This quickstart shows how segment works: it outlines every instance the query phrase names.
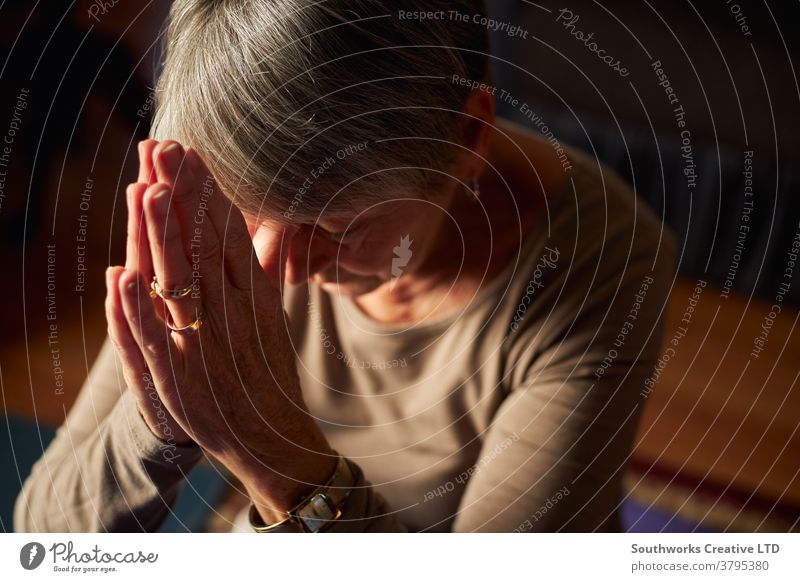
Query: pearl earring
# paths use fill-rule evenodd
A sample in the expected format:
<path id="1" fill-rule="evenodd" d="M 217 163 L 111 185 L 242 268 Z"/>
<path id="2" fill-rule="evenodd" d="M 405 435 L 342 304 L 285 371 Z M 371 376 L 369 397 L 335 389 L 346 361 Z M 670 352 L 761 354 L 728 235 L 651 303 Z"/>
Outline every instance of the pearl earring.
<path id="1" fill-rule="evenodd" d="M 471 184 L 471 191 L 465 184 L 465 192 L 468 196 L 472 197 L 473 201 L 478 201 L 480 194 L 480 188 L 479 181 L 477 177 L 473 177 Z"/>

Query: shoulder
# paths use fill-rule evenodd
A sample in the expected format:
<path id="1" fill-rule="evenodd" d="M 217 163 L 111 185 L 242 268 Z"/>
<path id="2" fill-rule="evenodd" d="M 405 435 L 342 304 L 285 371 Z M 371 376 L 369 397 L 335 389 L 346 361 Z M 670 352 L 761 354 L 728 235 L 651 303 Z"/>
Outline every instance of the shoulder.
<path id="1" fill-rule="evenodd" d="M 643 270 L 668 272 L 673 269 L 676 256 L 676 241 L 671 231 L 642 198 L 637 196 L 632 186 L 607 165 L 574 148 L 568 148 L 573 167 L 566 184 L 552 206 L 552 247 L 557 242 L 565 255 L 569 258 L 569 272 L 561 273 L 575 284 L 583 281 L 584 285 L 595 287 L 597 283 L 612 279 L 621 281 L 638 278 Z"/>
<path id="2" fill-rule="evenodd" d="M 669 229 L 644 199 L 636 195 L 633 185 L 624 180 L 616 171 L 604 163 L 575 148 L 569 148 L 569 154 L 573 164 L 572 181 L 577 202 L 574 208 L 579 213 L 583 223 L 582 229 L 593 233 L 599 231 L 606 233 L 606 237 L 623 237 L 638 244 L 642 252 L 657 251 L 662 246 L 664 252 L 674 251 L 674 239 Z"/>
<path id="3" fill-rule="evenodd" d="M 517 298 L 506 343 L 510 378 L 516 377 L 533 366 L 539 367 L 545 359 L 552 365 L 589 358 L 593 350 L 600 353 L 608 348 L 603 346 L 623 324 L 631 308 L 636 310 L 638 333 L 650 334 L 666 311 L 666 302 L 674 280 L 676 248 L 674 236 L 650 208 L 615 171 L 578 150 L 569 149 L 573 166 L 564 188 L 549 200 L 547 221 L 540 226 L 547 231 L 542 244 L 536 246 L 527 271 L 520 273 L 516 290 Z"/>

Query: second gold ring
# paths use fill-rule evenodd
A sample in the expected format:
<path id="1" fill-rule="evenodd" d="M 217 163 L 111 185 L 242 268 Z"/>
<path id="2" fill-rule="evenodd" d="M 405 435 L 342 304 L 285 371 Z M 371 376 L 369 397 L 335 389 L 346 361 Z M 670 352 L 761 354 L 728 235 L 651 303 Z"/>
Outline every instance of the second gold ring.
<path id="1" fill-rule="evenodd" d="M 180 299 L 186 297 L 192 292 L 194 285 L 192 281 L 186 286 L 176 289 L 166 289 L 161 286 L 155 276 L 154 276 L 150 286 L 150 294 L 152 298 L 158 296 L 163 299 L 174 300 Z"/>

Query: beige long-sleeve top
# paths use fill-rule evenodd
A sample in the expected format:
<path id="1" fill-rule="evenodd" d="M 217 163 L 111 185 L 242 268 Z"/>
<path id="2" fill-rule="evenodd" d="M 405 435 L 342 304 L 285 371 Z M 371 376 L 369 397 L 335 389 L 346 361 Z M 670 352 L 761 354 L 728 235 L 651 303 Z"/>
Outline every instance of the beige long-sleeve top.
<path id="1" fill-rule="evenodd" d="M 284 298 L 306 401 L 333 447 L 348 458 L 358 481 L 333 531 L 609 531 L 619 530 L 618 509 L 623 497 L 621 478 L 647 392 L 644 388 L 658 354 L 668 293 L 674 277 L 675 243 L 660 222 L 616 175 L 578 152 L 569 151 L 574 165 L 566 188 L 548 195 L 548 215 L 502 274 L 480 290 L 464 309 L 446 318 L 405 329 L 380 324 L 366 317 L 349 299 L 324 293 L 315 285 L 287 288 Z M 149 431 L 126 387 L 112 348 L 106 342 L 68 418 L 26 482 L 15 507 L 16 531 L 153 531 L 168 515 L 186 474 L 204 455 L 197 446 L 169 448 Z"/>

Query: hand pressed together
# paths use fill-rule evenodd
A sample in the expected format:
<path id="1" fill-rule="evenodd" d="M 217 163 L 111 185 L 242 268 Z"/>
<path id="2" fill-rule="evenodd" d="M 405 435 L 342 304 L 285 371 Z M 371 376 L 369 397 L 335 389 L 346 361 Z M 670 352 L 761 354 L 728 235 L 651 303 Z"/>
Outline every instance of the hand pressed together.
<path id="1" fill-rule="evenodd" d="M 173 141 L 146 140 L 139 146 L 140 166 L 138 181 L 127 188 L 128 221 L 126 266 L 108 268 L 106 309 L 109 334 L 120 356 L 127 385 L 135 395 L 142 416 L 156 437 L 179 444 L 196 444 L 226 466 L 243 483 L 265 520 L 276 521 L 307 491 L 322 483 L 333 471 L 337 458 L 309 413 L 303 399 L 281 299 L 279 275 L 285 256 L 278 234 L 274 245 L 267 245 L 270 256 L 257 256 L 243 215 L 221 192 L 199 154 Z M 185 290 L 182 297 L 162 297 L 149 292 L 154 276 L 162 296 L 173 290 Z"/>

